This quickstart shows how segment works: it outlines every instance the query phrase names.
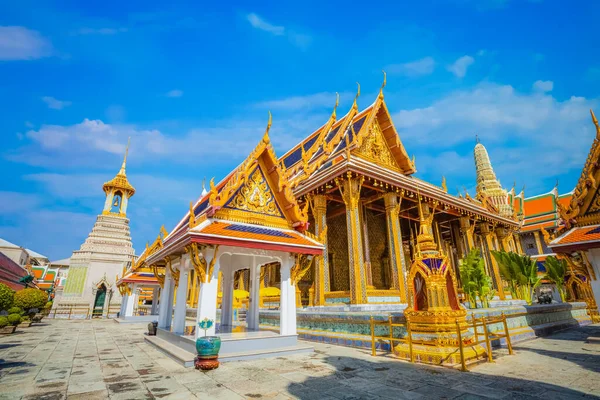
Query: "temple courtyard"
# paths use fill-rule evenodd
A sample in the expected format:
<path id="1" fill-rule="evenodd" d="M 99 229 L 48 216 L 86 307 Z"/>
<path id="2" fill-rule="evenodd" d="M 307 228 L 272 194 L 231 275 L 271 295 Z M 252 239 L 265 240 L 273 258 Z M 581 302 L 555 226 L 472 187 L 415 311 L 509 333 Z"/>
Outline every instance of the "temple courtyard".
<path id="1" fill-rule="evenodd" d="M 219 369 L 205 373 L 180 366 L 144 340 L 145 325 L 135 324 L 118 324 L 110 320 L 50 320 L 39 326 L 19 330 L 16 334 L 0 336 L 0 399 L 143 399 L 147 398 L 184 399 L 196 398 L 205 399 L 416 399 L 468 399 L 483 398 L 506 399 L 555 399 L 600 398 L 600 340 L 600 324 L 560 332 L 550 336 L 520 343 L 515 346 L 516 355 L 509 356 L 501 350 L 494 353 L 498 357 L 496 362 L 477 365 L 465 373 L 446 368 L 412 364 L 383 355 L 372 357 L 367 350 L 314 343 L 315 352 L 311 354 L 221 364 Z"/>

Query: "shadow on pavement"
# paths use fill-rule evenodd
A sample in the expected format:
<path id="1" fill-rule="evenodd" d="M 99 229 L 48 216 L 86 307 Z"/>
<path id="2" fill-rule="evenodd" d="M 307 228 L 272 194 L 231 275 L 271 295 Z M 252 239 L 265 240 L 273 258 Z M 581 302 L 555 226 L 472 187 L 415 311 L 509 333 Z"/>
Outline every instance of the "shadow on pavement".
<path id="1" fill-rule="evenodd" d="M 376 358 L 371 361 L 348 357 L 329 356 L 321 359 L 321 366 L 310 363 L 305 364 L 306 373 L 309 377 L 290 384 L 288 388 L 289 393 L 300 399 L 317 399 L 321 400 L 332 399 L 382 399 L 386 398 L 401 399 L 459 399 L 490 398 L 519 399 L 560 398 L 583 398 L 585 393 L 560 386 L 516 378 L 486 375 L 475 372 L 462 372 L 448 368 L 403 362 L 384 355 Z M 532 371 L 533 375 L 541 371 Z M 318 359 L 317 354 L 313 358 Z"/>

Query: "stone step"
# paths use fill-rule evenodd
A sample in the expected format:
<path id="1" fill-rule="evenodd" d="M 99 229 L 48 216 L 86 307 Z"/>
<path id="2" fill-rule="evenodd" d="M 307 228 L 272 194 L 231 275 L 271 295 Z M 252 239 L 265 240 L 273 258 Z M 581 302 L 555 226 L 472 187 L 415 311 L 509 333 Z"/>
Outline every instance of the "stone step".
<path id="1" fill-rule="evenodd" d="M 296 344 L 298 345 L 279 348 L 275 348 L 240 352 L 223 354 L 219 356 L 219 362 L 227 362 L 249 360 L 263 358 L 286 356 L 294 354 L 307 353 L 313 352 L 313 347 L 305 344 Z M 196 354 L 183 349 L 167 341 L 156 336 L 149 336 L 145 335 L 145 340 L 156 347 L 160 351 L 164 353 L 180 364 L 186 367 L 190 367 L 194 365 L 194 359 Z"/>

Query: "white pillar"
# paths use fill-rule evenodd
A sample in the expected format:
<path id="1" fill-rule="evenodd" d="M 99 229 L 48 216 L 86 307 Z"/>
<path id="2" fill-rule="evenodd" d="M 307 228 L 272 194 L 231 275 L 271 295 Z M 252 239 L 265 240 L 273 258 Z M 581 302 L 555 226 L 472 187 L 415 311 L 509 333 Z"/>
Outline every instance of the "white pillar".
<path id="1" fill-rule="evenodd" d="M 214 268 L 210 282 L 200 282 L 200 286 L 198 300 L 196 324 L 196 338 L 204 335 L 204 330 L 198 329 L 198 323 L 206 318 L 214 321 L 215 323 L 211 328 L 206 331 L 207 336 L 214 336 L 215 334 L 218 287 L 218 277 L 220 266 L 220 262 L 218 258 L 215 263 Z M 207 262 L 214 257 L 214 250 L 210 249 L 207 252 Z"/>
<path id="2" fill-rule="evenodd" d="M 172 303 L 173 291 L 172 293 L 173 285 L 173 279 L 170 272 L 168 268 L 166 268 L 165 279 L 164 278 L 163 288 L 161 291 L 159 306 L 159 317 L 158 319 L 160 328 L 166 329 L 170 328 L 171 323 Z"/>
<path id="3" fill-rule="evenodd" d="M 250 284 L 249 308 L 247 316 L 247 325 L 249 329 L 254 330 L 259 330 L 259 303 L 260 273 L 260 269 L 257 265 L 255 256 L 252 256 L 251 258 L 249 278 Z"/>
<path id="4" fill-rule="evenodd" d="M 125 314 L 126 317 L 132 317 L 134 313 L 134 309 L 136 305 L 138 296 L 137 291 L 137 286 L 133 285 L 132 293 L 128 298 Z"/>
<path id="5" fill-rule="evenodd" d="M 129 299 L 129 295 L 126 294 L 122 296 L 122 298 L 120 310 L 120 318 L 124 318 L 126 312 L 127 306 Z"/>
<path id="6" fill-rule="evenodd" d="M 177 334 L 183 334 L 185 330 L 187 299 L 188 277 L 189 273 L 190 262 L 189 256 L 185 255 L 181 257 L 179 268 L 179 285 L 176 294 L 176 300 L 174 317 L 173 322 L 173 332 Z"/>
<path id="7" fill-rule="evenodd" d="M 156 288 L 153 288 L 152 300 L 151 315 L 156 315 L 158 310 L 158 300 L 159 296 L 158 295 L 159 291 L 159 287 L 154 287 Z"/>
<path id="8" fill-rule="evenodd" d="M 280 305 L 280 335 L 293 335 L 297 334 L 296 327 L 296 306 L 295 295 L 296 297 L 295 287 L 291 279 L 291 268 L 293 265 L 294 259 L 291 255 L 282 260 L 281 267 L 281 282 Z"/>
<path id="9" fill-rule="evenodd" d="M 233 297 L 234 273 L 231 269 L 223 271 L 222 286 L 221 316 L 221 326 L 233 326 Z"/>

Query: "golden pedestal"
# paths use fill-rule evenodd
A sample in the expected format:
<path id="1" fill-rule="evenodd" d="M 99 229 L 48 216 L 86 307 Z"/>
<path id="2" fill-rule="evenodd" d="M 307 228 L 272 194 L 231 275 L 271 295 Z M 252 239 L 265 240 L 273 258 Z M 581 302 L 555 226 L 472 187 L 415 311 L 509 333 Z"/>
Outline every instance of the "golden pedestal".
<path id="1" fill-rule="evenodd" d="M 425 311 L 404 311 L 407 321 L 409 340 L 394 347 L 394 354 L 401 358 L 417 362 L 439 365 L 462 365 L 464 369 L 467 364 L 487 358 L 487 351 L 480 345 L 475 343 L 475 336 L 469 332 L 466 317 L 466 310 Z"/>

